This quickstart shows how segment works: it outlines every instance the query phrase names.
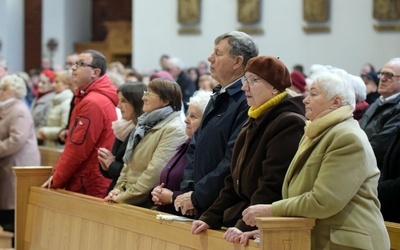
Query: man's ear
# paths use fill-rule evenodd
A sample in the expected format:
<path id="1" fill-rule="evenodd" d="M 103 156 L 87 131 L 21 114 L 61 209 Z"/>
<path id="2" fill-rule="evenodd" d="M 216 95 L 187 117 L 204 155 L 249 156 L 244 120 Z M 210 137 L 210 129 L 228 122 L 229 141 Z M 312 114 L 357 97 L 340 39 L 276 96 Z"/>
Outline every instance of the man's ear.
<path id="1" fill-rule="evenodd" d="M 234 69 L 236 69 L 240 67 L 243 67 L 243 63 L 244 59 L 243 56 L 239 55 L 240 56 L 237 56 L 235 60 Z"/>
<path id="2" fill-rule="evenodd" d="M 102 69 L 96 68 L 95 68 L 93 69 L 94 73 L 94 77 L 98 78 L 99 76 L 100 78 L 101 70 Z"/>
<path id="3" fill-rule="evenodd" d="M 336 109 L 340 107 L 341 105 L 342 107 L 342 98 L 340 96 L 336 96 L 333 98 L 332 107 L 334 109 Z"/>

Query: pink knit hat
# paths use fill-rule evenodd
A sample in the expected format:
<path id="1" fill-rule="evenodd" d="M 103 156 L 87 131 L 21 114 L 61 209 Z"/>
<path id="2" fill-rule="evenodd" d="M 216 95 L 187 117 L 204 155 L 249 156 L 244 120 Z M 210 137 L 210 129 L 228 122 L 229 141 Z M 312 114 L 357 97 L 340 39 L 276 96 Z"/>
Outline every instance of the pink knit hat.
<path id="1" fill-rule="evenodd" d="M 156 78 L 162 78 L 167 79 L 173 81 L 175 81 L 174 77 L 168 72 L 163 70 L 161 71 L 159 71 L 154 73 L 150 75 L 150 81 Z"/>

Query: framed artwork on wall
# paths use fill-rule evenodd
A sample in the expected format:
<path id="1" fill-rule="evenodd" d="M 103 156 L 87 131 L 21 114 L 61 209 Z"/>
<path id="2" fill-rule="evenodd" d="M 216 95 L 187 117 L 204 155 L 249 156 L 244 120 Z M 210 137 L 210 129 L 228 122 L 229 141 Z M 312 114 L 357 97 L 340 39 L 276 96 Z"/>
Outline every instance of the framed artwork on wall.
<path id="1" fill-rule="evenodd" d="M 247 24 L 251 24 L 258 23 L 260 20 L 260 0 L 238 0 L 238 20 L 240 23 Z"/>
<path id="2" fill-rule="evenodd" d="M 328 21 L 329 17 L 329 0 L 303 0 L 303 17 L 305 21 L 310 22 L 324 22 Z"/>
<path id="3" fill-rule="evenodd" d="M 189 25 L 198 24 L 200 21 L 200 0 L 178 0 L 178 22 L 181 24 Z"/>
<path id="4" fill-rule="evenodd" d="M 373 3 L 373 16 L 375 19 L 383 21 L 387 21 L 400 20 L 400 0 L 374 0 Z"/>
<path id="5" fill-rule="evenodd" d="M 239 30 L 249 34 L 263 34 L 263 28 L 259 27 L 261 19 L 261 0 L 238 0 L 237 3 L 237 19 L 242 25 L 243 26 L 237 30 Z"/>
<path id="6" fill-rule="evenodd" d="M 307 25 L 303 27 L 303 31 L 311 33 L 320 32 L 329 32 L 330 30 L 329 24 L 330 10 L 330 0 L 303 0 L 303 18 Z"/>

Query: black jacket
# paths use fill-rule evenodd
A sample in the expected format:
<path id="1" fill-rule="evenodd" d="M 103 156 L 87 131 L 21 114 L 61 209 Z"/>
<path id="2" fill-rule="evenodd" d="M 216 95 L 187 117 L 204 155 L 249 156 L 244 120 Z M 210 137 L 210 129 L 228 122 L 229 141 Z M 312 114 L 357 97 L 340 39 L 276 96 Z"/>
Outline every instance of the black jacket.
<path id="1" fill-rule="evenodd" d="M 381 203 L 381 211 L 385 220 L 388 221 L 400 223 L 400 211 L 399 207 L 400 191 L 400 162 L 399 158 L 400 152 L 400 124 L 398 125 L 396 135 L 384 159 L 383 166 L 381 171 L 381 175 L 378 186 L 378 197 Z"/>

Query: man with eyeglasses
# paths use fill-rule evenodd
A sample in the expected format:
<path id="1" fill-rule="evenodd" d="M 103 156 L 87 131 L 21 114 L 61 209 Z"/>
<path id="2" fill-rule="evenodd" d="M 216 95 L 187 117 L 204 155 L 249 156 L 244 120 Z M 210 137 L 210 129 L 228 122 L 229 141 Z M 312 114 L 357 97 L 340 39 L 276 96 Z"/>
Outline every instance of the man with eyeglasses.
<path id="1" fill-rule="evenodd" d="M 200 126 L 196 131 L 190 143 L 187 155 L 189 162 L 184 174 L 184 179 L 181 185 L 181 189 L 184 193 L 176 198 L 174 204 L 176 209 L 181 211 L 185 215 L 192 215 L 196 214 L 197 218 L 205 211 L 209 208 L 218 197 L 220 191 L 224 186 L 224 179 L 230 172 L 230 162 L 234 143 L 247 117 L 248 106 L 244 92 L 241 90 L 242 86 L 242 78 L 244 74 L 244 70 L 249 59 L 258 55 L 258 47 L 250 36 L 242 32 L 237 31 L 233 31 L 221 35 L 216 38 L 214 42 L 215 46 L 213 51 L 209 58 L 211 75 L 219 84 L 214 90 L 214 94 L 206 108 Z"/>
<path id="2" fill-rule="evenodd" d="M 70 70 L 75 62 L 78 61 L 78 56 L 80 56 L 76 53 L 75 53 L 68 55 L 66 58 L 65 64 L 64 67 L 66 70 Z"/>
<path id="3" fill-rule="evenodd" d="M 87 50 L 79 54 L 78 60 L 72 66 L 72 81 L 76 84 L 77 88 L 75 92 L 75 106 L 71 115 L 67 138 L 64 150 L 54 168 L 53 175 L 41 187 L 64 188 L 67 190 L 103 198 L 107 195 L 107 190 L 111 181 L 103 177 L 100 172 L 98 166 L 99 165 L 97 152 L 99 148 L 106 148 L 111 150 L 115 137 L 110 124 L 117 119 L 116 108 L 118 101 L 117 93 L 116 89 L 110 81 L 106 74 L 107 64 L 106 58 L 100 52 L 93 50 Z"/>
<path id="4" fill-rule="evenodd" d="M 367 135 L 374 151 L 379 169 L 382 169 L 383 159 L 394 137 L 398 125 L 400 125 L 400 58 L 394 58 L 385 64 L 378 74 L 380 80 L 378 89 L 378 93 L 381 95 L 368 109 L 361 119 L 360 125 Z"/>

